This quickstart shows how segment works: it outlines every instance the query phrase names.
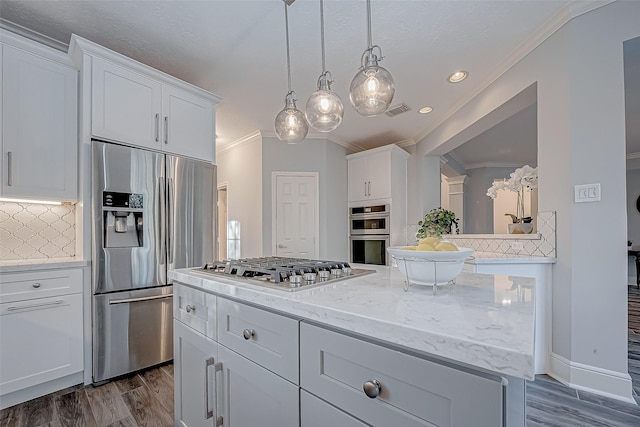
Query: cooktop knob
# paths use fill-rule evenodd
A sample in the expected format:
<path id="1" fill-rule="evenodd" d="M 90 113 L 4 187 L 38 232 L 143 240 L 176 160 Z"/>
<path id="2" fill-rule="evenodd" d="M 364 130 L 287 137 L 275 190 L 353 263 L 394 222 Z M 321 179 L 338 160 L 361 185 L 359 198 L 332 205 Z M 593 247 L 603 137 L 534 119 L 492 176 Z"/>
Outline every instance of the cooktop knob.
<path id="1" fill-rule="evenodd" d="M 342 275 L 342 269 L 337 269 L 331 269 L 331 275 L 334 276 L 338 277 Z"/>
<path id="2" fill-rule="evenodd" d="M 304 273 L 303 277 L 304 281 L 308 282 L 312 282 L 316 280 L 316 273 Z"/>

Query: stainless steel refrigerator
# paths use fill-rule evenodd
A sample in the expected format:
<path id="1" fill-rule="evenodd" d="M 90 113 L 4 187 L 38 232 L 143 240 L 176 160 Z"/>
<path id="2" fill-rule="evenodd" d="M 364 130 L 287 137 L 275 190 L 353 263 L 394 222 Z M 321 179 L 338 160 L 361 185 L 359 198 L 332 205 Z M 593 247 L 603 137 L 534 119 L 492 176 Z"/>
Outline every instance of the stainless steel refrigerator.
<path id="1" fill-rule="evenodd" d="M 173 359 L 172 300 L 172 286 L 166 275 L 169 269 L 201 266 L 215 259 L 216 167 L 210 163 L 93 140 L 92 145 L 92 260 L 93 382 L 96 383 Z"/>

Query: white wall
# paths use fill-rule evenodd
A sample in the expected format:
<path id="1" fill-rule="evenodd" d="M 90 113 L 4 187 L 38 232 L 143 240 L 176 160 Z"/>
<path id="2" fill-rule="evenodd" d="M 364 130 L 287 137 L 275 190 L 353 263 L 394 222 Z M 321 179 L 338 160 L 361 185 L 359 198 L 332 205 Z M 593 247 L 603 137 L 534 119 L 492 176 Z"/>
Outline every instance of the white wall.
<path id="1" fill-rule="evenodd" d="M 241 257 L 257 257 L 262 256 L 262 214 L 261 210 L 262 202 L 262 139 L 259 135 L 230 149 L 217 153 L 217 185 L 227 185 L 227 199 L 228 221 L 239 221 L 241 228 Z"/>
<path id="2" fill-rule="evenodd" d="M 302 143 L 294 145 L 289 145 L 273 137 L 264 137 L 263 141 L 262 160 L 262 204 L 263 218 L 262 226 L 263 238 L 262 249 L 265 256 L 272 254 L 272 172 L 278 171 L 297 172 L 319 172 L 319 213 L 320 225 L 319 257 L 323 259 L 340 260 L 348 260 L 347 170 L 346 149 L 332 142 L 322 139 L 308 139 Z"/>
<path id="3" fill-rule="evenodd" d="M 557 211 L 557 262 L 553 268 L 553 374 L 568 384 L 631 400 L 631 385 L 627 364 L 627 326 L 626 249 L 620 242 L 626 241 L 625 149 L 623 67 L 623 41 L 639 36 L 640 2 L 615 2 L 572 20 L 521 60 L 419 143 L 417 148 L 418 156 L 433 155 L 439 146 L 536 81 L 538 92 L 538 131 L 539 211 Z M 574 184 L 601 183 L 602 202 L 577 204 L 573 202 Z M 599 242 L 598 247 L 608 250 L 596 250 L 592 242 Z M 416 197 L 424 197 L 425 191 L 419 191 Z M 607 218 L 605 227 L 601 218 Z"/>
<path id="4" fill-rule="evenodd" d="M 640 246 L 640 213 L 636 208 L 636 201 L 640 194 L 640 169 L 635 169 L 633 170 L 627 170 L 626 179 L 627 205 L 627 239 L 632 241 L 633 246 Z M 628 269 L 629 283 L 636 284 L 636 275 L 635 262 L 633 258 L 629 257 L 628 260 Z"/>

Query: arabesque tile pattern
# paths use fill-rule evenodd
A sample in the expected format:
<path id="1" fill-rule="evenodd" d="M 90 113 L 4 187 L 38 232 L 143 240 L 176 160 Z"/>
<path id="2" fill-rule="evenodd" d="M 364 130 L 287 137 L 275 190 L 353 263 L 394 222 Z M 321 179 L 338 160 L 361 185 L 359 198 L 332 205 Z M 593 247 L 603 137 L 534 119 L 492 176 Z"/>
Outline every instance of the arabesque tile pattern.
<path id="1" fill-rule="evenodd" d="M 0 261 L 40 258 L 75 257 L 75 238 L 76 230 L 74 205 L 50 205 L 26 203 L 0 202 Z"/>

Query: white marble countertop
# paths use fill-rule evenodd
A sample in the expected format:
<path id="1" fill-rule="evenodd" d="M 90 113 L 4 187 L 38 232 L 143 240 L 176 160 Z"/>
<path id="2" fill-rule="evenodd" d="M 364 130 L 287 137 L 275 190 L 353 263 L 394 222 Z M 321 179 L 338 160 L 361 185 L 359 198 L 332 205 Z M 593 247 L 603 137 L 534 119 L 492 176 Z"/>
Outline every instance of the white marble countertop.
<path id="1" fill-rule="evenodd" d="M 465 260 L 466 263 L 471 264 L 503 264 L 507 263 L 518 264 L 537 264 L 556 263 L 556 257 L 548 257 L 525 255 L 511 254 L 488 252 L 483 252 L 475 251 L 473 255 Z"/>
<path id="2" fill-rule="evenodd" d="M 306 290 L 290 292 L 266 288 L 193 270 L 183 269 L 169 272 L 169 277 L 175 281 L 211 292 L 293 315 L 424 353 L 501 374 L 526 379 L 534 379 L 534 292 L 522 292 L 523 288 L 535 287 L 535 279 L 463 273 L 457 277 L 456 284 L 440 287 L 434 297 L 431 286 L 412 285 L 406 293 L 403 289 L 404 279 L 396 268 L 353 265 L 358 268 L 376 269 L 376 273 Z"/>
<path id="3" fill-rule="evenodd" d="M 15 260 L 6 260 L 0 261 L 0 273 L 23 272 L 28 271 L 47 270 L 89 266 L 90 262 L 79 257 L 65 257 L 63 258 L 45 258 L 37 259 Z"/>

